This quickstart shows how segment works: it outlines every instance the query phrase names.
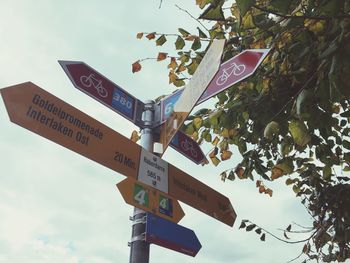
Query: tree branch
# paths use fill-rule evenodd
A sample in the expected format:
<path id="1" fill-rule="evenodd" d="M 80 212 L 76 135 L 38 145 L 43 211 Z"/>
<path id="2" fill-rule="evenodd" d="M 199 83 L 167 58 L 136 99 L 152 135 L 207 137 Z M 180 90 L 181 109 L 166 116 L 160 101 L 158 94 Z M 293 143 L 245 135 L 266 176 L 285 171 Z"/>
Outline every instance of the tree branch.
<path id="1" fill-rule="evenodd" d="M 209 30 L 205 27 L 203 23 L 202 23 L 196 18 L 186 10 L 182 8 L 177 5 L 175 5 L 178 9 L 186 13 L 192 18 L 198 22 L 205 30 L 209 32 Z"/>
<path id="2" fill-rule="evenodd" d="M 327 16 L 312 16 L 302 15 L 304 16 L 287 15 L 281 14 L 271 10 L 265 9 L 256 5 L 253 5 L 253 7 L 265 13 L 267 13 L 275 15 L 279 17 L 286 18 L 286 19 L 293 18 L 311 19 L 316 20 L 323 20 L 340 19 L 350 18 L 350 15 L 340 15 L 331 17 Z"/>

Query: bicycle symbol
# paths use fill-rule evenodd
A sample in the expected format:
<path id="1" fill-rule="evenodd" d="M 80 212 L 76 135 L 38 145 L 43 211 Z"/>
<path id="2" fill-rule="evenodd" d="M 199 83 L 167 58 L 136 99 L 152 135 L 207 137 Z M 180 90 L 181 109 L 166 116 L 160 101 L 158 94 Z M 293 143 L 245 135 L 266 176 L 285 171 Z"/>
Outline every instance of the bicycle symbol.
<path id="1" fill-rule="evenodd" d="M 192 142 L 186 139 L 183 141 L 181 141 L 181 148 L 185 151 L 187 152 L 190 151 L 190 153 L 195 159 L 197 156 L 197 152 Z"/>
<path id="2" fill-rule="evenodd" d="M 80 81 L 85 87 L 90 88 L 92 87 L 96 89 L 98 93 L 101 97 L 106 98 L 108 95 L 107 89 L 102 86 L 102 81 L 95 77 L 95 75 L 91 73 L 89 76 L 82 76 L 80 77 Z"/>
<path id="3" fill-rule="evenodd" d="M 220 86 L 226 83 L 226 82 L 231 75 L 238 76 L 244 73 L 246 68 L 244 64 L 238 65 L 237 64 L 233 62 L 230 67 L 223 69 L 222 75 L 216 80 L 216 84 Z"/>

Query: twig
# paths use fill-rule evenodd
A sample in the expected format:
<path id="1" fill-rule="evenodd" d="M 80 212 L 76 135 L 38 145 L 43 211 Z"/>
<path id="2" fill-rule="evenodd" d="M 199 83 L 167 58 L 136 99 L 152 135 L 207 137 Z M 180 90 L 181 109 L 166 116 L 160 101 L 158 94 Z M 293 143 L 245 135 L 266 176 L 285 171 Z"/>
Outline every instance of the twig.
<path id="1" fill-rule="evenodd" d="M 202 23 L 196 18 L 186 10 L 182 8 L 177 5 L 175 5 L 178 9 L 186 13 L 192 18 L 198 22 L 205 30 L 209 32 L 209 30 L 205 27 L 203 23 Z"/>
<path id="2" fill-rule="evenodd" d="M 350 18 L 350 15 L 340 15 L 331 17 L 323 16 L 309 16 L 305 15 L 301 16 L 289 15 L 284 15 L 271 10 L 265 9 L 256 5 L 253 5 L 253 7 L 263 12 L 275 15 L 279 17 L 282 17 L 287 19 L 292 18 L 306 19 L 321 20 L 326 20 L 337 19 Z"/>

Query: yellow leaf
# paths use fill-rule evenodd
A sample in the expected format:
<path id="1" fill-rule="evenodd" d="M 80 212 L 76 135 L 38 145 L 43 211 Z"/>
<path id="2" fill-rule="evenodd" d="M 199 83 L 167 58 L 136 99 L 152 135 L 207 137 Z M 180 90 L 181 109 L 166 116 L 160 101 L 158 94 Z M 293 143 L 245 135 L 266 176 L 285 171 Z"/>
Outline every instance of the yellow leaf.
<path id="1" fill-rule="evenodd" d="M 229 134 L 229 130 L 226 128 L 224 128 L 221 133 L 221 136 L 224 138 L 229 138 L 230 137 Z"/>
<path id="2" fill-rule="evenodd" d="M 271 198 L 273 194 L 273 190 L 268 188 L 265 190 L 265 194 L 268 194 Z"/>
<path id="3" fill-rule="evenodd" d="M 232 155 L 232 152 L 230 151 L 223 151 L 221 155 L 221 160 L 224 161 L 230 159 Z"/>
<path id="4" fill-rule="evenodd" d="M 176 58 L 172 57 L 171 56 L 171 61 L 169 65 L 168 66 L 169 69 L 171 69 L 175 70 L 178 65 L 176 61 Z"/>
<path id="5" fill-rule="evenodd" d="M 171 70 L 170 72 L 169 70 L 169 76 L 168 74 L 169 80 L 169 84 L 173 83 L 177 80 L 178 76 Z"/>
<path id="6" fill-rule="evenodd" d="M 211 158 L 213 157 L 210 158 L 212 162 L 214 165 L 215 166 L 217 166 L 221 161 L 215 156 L 216 157 Z"/>
<path id="7" fill-rule="evenodd" d="M 140 139 L 140 138 L 137 131 L 135 130 L 134 130 L 131 135 L 131 141 L 136 142 Z"/>
<path id="8" fill-rule="evenodd" d="M 212 142 L 213 145 L 216 146 L 217 146 L 219 142 L 219 138 L 216 136 Z"/>
<path id="9" fill-rule="evenodd" d="M 161 61 L 166 59 L 167 57 L 167 53 L 161 52 L 158 53 L 157 61 Z"/>
<path id="10" fill-rule="evenodd" d="M 202 118 L 198 117 L 196 117 L 193 121 L 194 126 L 197 130 L 202 126 L 203 120 Z"/>
<path id="11" fill-rule="evenodd" d="M 186 70 L 186 67 L 182 62 L 178 67 L 176 71 L 178 73 L 182 72 Z"/>
<path id="12" fill-rule="evenodd" d="M 198 140 L 198 132 L 196 131 L 192 133 L 191 138 L 196 141 Z"/>
<path id="13" fill-rule="evenodd" d="M 218 149 L 216 146 L 213 151 L 209 154 L 209 157 L 212 158 L 216 157 L 216 156 L 218 153 Z"/>
<path id="14" fill-rule="evenodd" d="M 143 37 L 143 33 L 141 33 L 143 32 L 137 33 L 137 37 L 136 35 L 137 39 L 141 39 Z"/>
<path id="15" fill-rule="evenodd" d="M 252 13 L 250 11 L 246 13 L 242 19 L 242 23 L 243 29 L 250 29 L 255 27 L 255 25 L 253 19 Z"/>

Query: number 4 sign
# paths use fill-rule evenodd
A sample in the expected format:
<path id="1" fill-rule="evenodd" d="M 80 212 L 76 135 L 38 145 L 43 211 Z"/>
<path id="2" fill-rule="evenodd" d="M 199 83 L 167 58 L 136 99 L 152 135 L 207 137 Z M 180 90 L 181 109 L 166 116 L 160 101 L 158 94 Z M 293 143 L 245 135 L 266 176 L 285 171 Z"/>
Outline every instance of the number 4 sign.
<path id="1" fill-rule="evenodd" d="M 133 194 L 134 201 L 138 203 L 138 204 L 147 208 L 149 208 L 149 190 L 144 188 L 143 186 L 137 183 L 135 183 L 134 186 L 134 196 Z"/>
<path id="2" fill-rule="evenodd" d="M 134 179 L 129 177 L 117 184 L 117 188 L 118 188 L 126 203 L 141 209 L 145 211 L 153 213 L 158 216 L 176 223 L 180 221 L 183 217 L 184 213 L 180 205 L 177 200 L 164 193 L 149 186 Z"/>

